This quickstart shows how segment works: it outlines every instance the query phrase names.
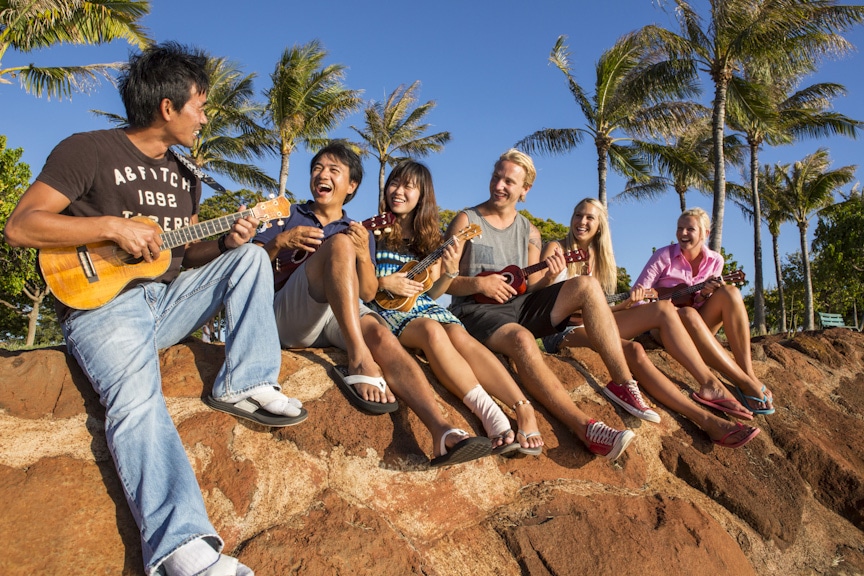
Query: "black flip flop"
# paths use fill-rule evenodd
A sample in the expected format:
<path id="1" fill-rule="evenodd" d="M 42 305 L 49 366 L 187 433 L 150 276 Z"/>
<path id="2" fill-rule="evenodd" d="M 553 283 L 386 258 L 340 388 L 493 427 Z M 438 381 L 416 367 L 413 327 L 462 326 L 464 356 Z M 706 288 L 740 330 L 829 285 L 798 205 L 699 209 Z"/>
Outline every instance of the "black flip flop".
<path id="1" fill-rule="evenodd" d="M 347 367 L 343 365 L 336 365 L 331 367 L 331 376 L 352 405 L 361 410 L 370 414 L 379 415 L 395 412 L 399 407 L 398 401 L 386 403 L 374 402 L 366 400 L 360 396 L 354 386 L 346 380 L 349 376 Z M 371 377 L 355 375 L 357 379 L 364 378 L 371 379 Z"/>
<path id="2" fill-rule="evenodd" d="M 470 437 L 461 441 L 451 448 L 447 453 L 432 459 L 430 463 L 430 467 L 439 467 L 459 464 L 490 455 L 492 450 L 491 441 L 485 437 Z"/>
<path id="3" fill-rule="evenodd" d="M 204 403 L 215 410 L 235 416 L 261 425 L 273 427 L 283 427 L 292 426 L 300 423 L 308 418 L 308 412 L 304 409 L 300 407 L 300 414 L 296 416 L 287 416 L 272 413 L 260 407 L 260 404 L 251 398 L 246 399 L 234 404 L 217 400 L 209 395 L 203 399 Z"/>

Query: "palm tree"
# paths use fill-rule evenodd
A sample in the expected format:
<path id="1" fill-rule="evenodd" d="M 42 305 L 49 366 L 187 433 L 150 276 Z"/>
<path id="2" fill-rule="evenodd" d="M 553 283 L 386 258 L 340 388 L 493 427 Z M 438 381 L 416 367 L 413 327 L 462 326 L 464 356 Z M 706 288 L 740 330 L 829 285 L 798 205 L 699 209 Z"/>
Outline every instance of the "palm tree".
<path id="1" fill-rule="evenodd" d="M 779 247 L 780 226 L 788 220 L 788 215 L 780 205 L 780 198 L 783 193 L 783 173 L 787 172 L 789 167 L 779 163 L 775 165 L 764 164 L 758 171 L 758 188 L 760 192 L 757 197 L 759 204 L 758 210 L 754 210 L 752 188 L 730 183 L 727 191 L 729 196 L 742 212 L 749 222 L 753 223 L 755 229 L 756 213 L 760 215 L 761 220 L 767 225 L 772 239 L 772 250 L 780 311 L 778 315 L 780 320 L 779 332 L 783 333 L 787 332 L 786 311 Z M 759 328 L 760 314 L 758 309 L 759 303 L 754 290 L 754 323 L 760 334 L 768 330 Z M 761 234 L 758 234 L 757 241 L 760 247 L 760 263 L 756 270 L 757 278 L 761 269 Z M 762 305 L 763 310 L 761 318 L 764 326 L 764 287 Z"/>
<path id="2" fill-rule="evenodd" d="M 420 124 L 426 114 L 437 105 L 432 100 L 414 108 L 417 98 L 416 93 L 420 84 L 419 79 L 406 88 L 402 84 L 388 96 L 386 102 L 370 102 L 365 109 L 365 131 L 351 126 L 367 144 L 372 151 L 372 155 L 379 160 L 379 205 L 384 205 L 385 165 L 394 165 L 405 157 L 420 158 L 441 150 L 451 137 L 449 132 L 441 132 L 431 135 L 423 136 L 430 124 Z M 396 156 L 401 153 L 406 156 Z"/>
<path id="3" fill-rule="evenodd" d="M 267 100 L 267 113 L 278 137 L 278 144 L 281 157 L 281 165 L 279 179 L 279 194 L 285 195 L 289 166 L 289 157 L 301 141 L 308 148 L 317 147 L 325 141 L 329 132 L 337 126 L 340 121 L 362 106 L 361 91 L 348 90 L 343 85 L 345 66 L 334 64 L 322 68 L 322 62 L 327 54 L 317 39 L 302 46 L 295 46 L 284 51 L 271 77 L 274 86 L 265 92 Z"/>
<path id="4" fill-rule="evenodd" d="M 594 95 L 590 98 L 572 76 L 565 36 L 559 36 L 548 58 L 566 77 L 570 91 L 587 122 L 585 128 L 542 129 L 517 142 L 516 146 L 528 152 L 558 154 L 572 151 L 587 134 L 593 139 L 597 153 L 598 177 L 598 200 L 607 205 L 606 185 L 608 166 L 629 179 L 645 182 L 648 178 L 649 165 L 640 158 L 637 138 L 670 133 L 695 120 L 697 116 L 695 104 L 671 100 L 696 95 L 696 89 L 690 81 L 693 76 L 682 72 L 680 63 L 668 61 L 657 63 L 640 33 L 631 33 L 620 38 L 613 47 L 603 53 L 596 65 L 596 82 Z"/>
<path id="5" fill-rule="evenodd" d="M 139 19 L 150 12 L 150 2 L 129 0 L 1 0 L 0 5 L 0 84 L 10 84 L 16 79 L 27 93 L 35 96 L 61 99 L 77 92 L 87 92 L 102 77 L 114 81 L 109 72 L 120 67 L 121 63 L 58 67 L 42 67 L 31 64 L 2 68 L 2 60 L 9 48 L 22 54 L 64 43 L 82 45 L 107 43 L 120 38 L 139 49 L 152 42 L 139 24 Z"/>
<path id="6" fill-rule="evenodd" d="M 782 174 L 788 169 L 782 165 L 773 167 L 766 164 L 760 172 L 760 180 L 763 192 L 759 197 L 760 201 L 764 207 L 760 212 L 767 224 L 772 240 L 772 249 L 780 310 L 780 332 L 785 334 L 787 330 L 787 316 L 782 275 L 782 266 L 779 249 L 780 226 L 789 219 L 784 212 L 781 204 L 782 186 Z"/>
<path id="7" fill-rule="evenodd" d="M 199 138 L 191 151 L 195 163 L 210 172 L 224 175 L 245 186 L 274 193 L 279 190 L 277 181 L 249 161 L 276 154 L 271 132 L 260 124 L 264 114 L 264 105 L 253 100 L 253 82 L 255 74 L 243 75 L 236 64 L 223 58 L 209 58 L 208 63 L 210 85 L 205 110 L 209 121 L 201 129 Z"/>
<path id="8" fill-rule="evenodd" d="M 204 108 L 208 121 L 201 129 L 198 139 L 190 152 L 190 160 L 205 172 L 224 175 L 245 186 L 275 193 L 278 189 L 277 181 L 253 164 L 236 160 L 248 161 L 276 153 L 271 132 L 257 123 L 263 118 L 264 106 L 252 100 L 254 73 L 244 76 L 235 63 L 219 58 L 209 57 L 206 65 L 210 81 L 207 101 Z M 115 125 L 123 126 L 128 123 L 124 116 L 97 110 L 91 110 L 94 114 L 106 118 Z"/>
<path id="9" fill-rule="evenodd" d="M 754 213 L 754 324 L 758 335 L 766 332 L 762 261 L 761 224 L 762 220 L 759 192 L 759 150 L 764 142 L 775 145 L 789 143 L 798 137 L 807 136 L 813 137 L 839 135 L 855 137 L 860 123 L 839 113 L 829 111 L 833 97 L 845 94 L 845 89 L 842 85 L 825 83 L 813 85 L 789 95 L 797 77 L 780 78 L 769 69 L 755 68 L 749 76 L 759 76 L 756 84 L 764 102 L 773 109 L 771 114 L 761 115 L 752 113 L 753 107 L 737 103 L 731 97 L 729 107 L 729 126 L 745 134 L 750 152 L 750 204 Z"/>
<path id="10" fill-rule="evenodd" d="M 711 138 L 710 117 L 705 116 L 684 127 L 681 131 L 666 138 L 666 142 L 640 142 L 640 152 L 655 168 L 660 176 L 653 176 L 646 182 L 631 180 L 626 184 L 624 191 L 617 195 L 616 199 L 654 200 L 671 188 L 679 197 L 679 207 L 682 212 L 687 209 L 686 194 L 692 188 L 706 195 L 711 193 L 712 151 L 713 143 Z M 726 148 L 724 155 L 728 163 L 737 164 L 742 160 L 743 143 L 735 135 L 731 135 L 723 141 Z"/>
<path id="11" fill-rule="evenodd" d="M 829 170 L 830 162 L 827 149 L 821 149 L 797 162 L 791 167 L 791 171 L 782 173 L 783 192 L 780 199 L 782 207 L 789 219 L 797 224 L 799 230 L 805 281 L 805 307 L 804 330 L 815 330 L 813 292 L 807 240 L 807 234 L 810 218 L 820 210 L 833 204 L 835 191 L 855 178 L 856 165 L 845 166 L 834 170 Z"/>
<path id="12" fill-rule="evenodd" d="M 725 203 L 725 163 L 721 143 L 724 136 L 729 90 L 739 91 L 739 101 L 758 103 L 746 94 L 753 87 L 740 74 L 747 62 L 757 62 L 760 67 L 771 68 L 781 78 L 815 68 L 816 59 L 824 55 L 839 55 L 849 51 L 853 46 L 839 34 L 864 19 L 864 6 L 837 6 L 835 0 L 711 0 L 707 25 L 686 0 L 675 0 L 675 14 L 682 31 L 680 35 L 656 26 L 647 26 L 643 30 L 668 52 L 670 61 L 688 60 L 709 74 L 714 85 L 712 128 L 714 147 L 713 220 L 709 248 L 720 251 Z M 760 111 L 770 114 L 770 108 Z M 760 112 L 755 106 L 754 113 Z"/>

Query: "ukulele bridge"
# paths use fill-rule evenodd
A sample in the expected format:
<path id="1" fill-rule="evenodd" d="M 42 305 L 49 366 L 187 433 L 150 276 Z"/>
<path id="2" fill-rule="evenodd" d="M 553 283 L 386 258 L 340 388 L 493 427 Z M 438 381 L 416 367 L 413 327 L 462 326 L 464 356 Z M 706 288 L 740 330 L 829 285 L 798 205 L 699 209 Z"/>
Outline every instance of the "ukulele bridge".
<path id="1" fill-rule="evenodd" d="M 89 283 L 93 283 L 98 282 L 99 279 L 93 263 L 86 245 L 76 247 L 76 254 L 80 265 L 85 277 Z"/>

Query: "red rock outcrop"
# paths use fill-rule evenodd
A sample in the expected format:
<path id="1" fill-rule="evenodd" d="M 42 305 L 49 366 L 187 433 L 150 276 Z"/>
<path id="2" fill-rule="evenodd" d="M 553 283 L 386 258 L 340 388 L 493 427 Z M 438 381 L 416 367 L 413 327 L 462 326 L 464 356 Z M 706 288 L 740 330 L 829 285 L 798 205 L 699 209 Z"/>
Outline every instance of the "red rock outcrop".
<path id="1" fill-rule="evenodd" d="M 214 523 L 232 552 L 260 575 L 499 575 L 668 574 L 709 575 L 864 574 L 864 335 L 840 328 L 783 339 L 773 335 L 752 342 L 757 373 L 777 397 L 777 414 L 755 419 L 764 432 L 742 450 L 718 449 L 689 421 L 658 406 L 661 424 L 644 423 L 615 408 L 597 392 L 608 376 L 596 353 L 572 348 L 546 362 L 569 386 L 573 400 L 588 413 L 613 425 L 632 427 L 638 437 L 617 464 L 591 456 L 574 436 L 538 406 L 540 428 L 547 445 L 543 456 L 508 460 L 493 457 L 442 470 L 428 469 L 431 439 L 417 417 L 404 408 L 390 416 L 370 417 L 352 408 L 327 376 L 328 366 L 346 361 L 343 352 L 333 349 L 282 352 L 285 390 L 304 401 L 311 417 L 300 426 L 273 431 L 209 410 L 201 401 L 224 357 L 222 346 L 190 340 L 162 352 L 164 391 Z M 0 497 L 0 573 L 5 575 L 60 574 L 142 574 L 140 544 L 104 442 L 103 409 L 83 374 L 61 348 L 21 352 L 0 351 Z M 456 424 L 482 434 L 478 421 L 426 371 L 440 395 L 439 406 Z M 686 394 L 696 383 L 663 350 L 651 349 L 650 357 Z"/>

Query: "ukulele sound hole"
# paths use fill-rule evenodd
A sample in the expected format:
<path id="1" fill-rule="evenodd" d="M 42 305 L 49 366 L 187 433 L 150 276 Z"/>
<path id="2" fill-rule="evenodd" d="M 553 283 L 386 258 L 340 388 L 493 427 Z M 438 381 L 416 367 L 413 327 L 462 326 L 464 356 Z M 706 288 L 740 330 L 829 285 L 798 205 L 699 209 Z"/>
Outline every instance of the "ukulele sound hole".
<path id="1" fill-rule="evenodd" d="M 115 251 L 115 256 L 122 264 L 127 265 L 133 265 L 138 264 L 144 261 L 143 257 L 136 257 L 129 253 L 118 248 Z"/>

